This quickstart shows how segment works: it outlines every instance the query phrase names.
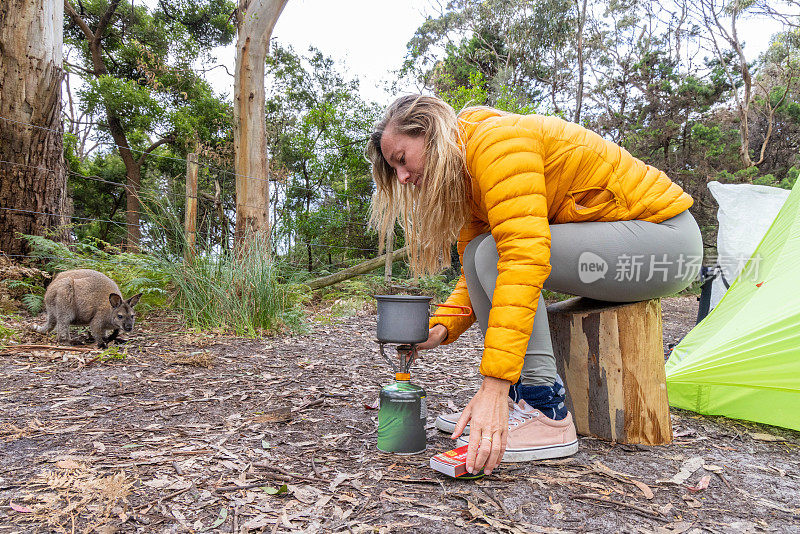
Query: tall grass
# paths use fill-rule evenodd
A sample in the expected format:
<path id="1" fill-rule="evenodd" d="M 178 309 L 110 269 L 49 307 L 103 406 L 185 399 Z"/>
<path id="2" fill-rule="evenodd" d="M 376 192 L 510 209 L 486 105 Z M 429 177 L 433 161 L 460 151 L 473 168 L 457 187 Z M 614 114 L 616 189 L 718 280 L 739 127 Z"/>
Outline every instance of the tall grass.
<path id="1" fill-rule="evenodd" d="M 183 312 L 188 323 L 196 328 L 229 330 L 238 335 L 253 337 L 273 332 L 286 327 L 296 331 L 302 327 L 302 313 L 299 306 L 300 292 L 287 285 L 278 282 L 279 271 L 270 259 L 269 245 L 266 239 L 257 235 L 250 235 L 240 242 L 235 251 L 216 254 L 202 254 L 189 261 L 176 262 L 164 261 L 162 267 L 169 274 L 174 290 L 174 305 Z"/>
<path id="2" fill-rule="evenodd" d="M 193 328 L 222 330 L 249 337 L 267 334 L 286 328 L 296 331 L 303 330 L 303 315 L 300 303 L 303 294 L 299 285 L 281 283 L 279 269 L 271 259 L 270 245 L 265 235 L 249 232 L 237 245 L 233 251 L 207 250 L 197 247 L 192 258 L 184 260 L 184 252 L 189 247 L 181 220 L 176 216 L 180 211 L 162 201 L 149 200 L 146 204 L 150 218 L 148 251 L 170 280 L 173 307 L 182 312 L 188 324 Z"/>

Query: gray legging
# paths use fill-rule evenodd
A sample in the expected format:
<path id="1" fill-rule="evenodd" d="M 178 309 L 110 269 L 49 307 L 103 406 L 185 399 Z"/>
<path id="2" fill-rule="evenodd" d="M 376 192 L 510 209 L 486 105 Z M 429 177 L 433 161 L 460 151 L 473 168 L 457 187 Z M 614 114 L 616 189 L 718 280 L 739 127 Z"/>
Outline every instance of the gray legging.
<path id="1" fill-rule="evenodd" d="M 686 211 L 659 224 L 642 221 L 585 222 L 550 225 L 551 241 L 551 273 L 544 283 L 544 289 L 611 302 L 632 302 L 665 296 L 685 289 L 696 277 L 701 267 L 703 248 L 699 227 L 690 213 Z M 472 240 L 465 249 L 463 266 L 471 302 L 480 327 L 485 336 L 498 271 L 497 264 L 499 257 L 494 239 L 488 232 Z M 557 374 L 544 298 L 540 295 L 531 338 L 527 348 L 521 375 L 521 383 L 527 385 L 553 385 Z"/>

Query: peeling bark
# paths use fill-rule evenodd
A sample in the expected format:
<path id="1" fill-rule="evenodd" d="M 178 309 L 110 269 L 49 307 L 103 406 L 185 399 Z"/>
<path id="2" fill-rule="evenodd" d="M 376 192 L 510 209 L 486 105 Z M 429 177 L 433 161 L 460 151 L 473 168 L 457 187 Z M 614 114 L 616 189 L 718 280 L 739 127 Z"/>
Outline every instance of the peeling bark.
<path id="1" fill-rule="evenodd" d="M 67 225 L 69 221 L 66 188 L 66 172 L 63 156 L 63 129 L 61 121 L 62 43 L 63 6 L 56 0 L 3 0 L 0 4 L 0 118 L 0 191 L 0 252 L 11 255 L 26 255 L 29 251 L 28 244 L 18 238 L 17 233 L 49 236 L 61 240 L 68 240 Z"/>
<path id="2" fill-rule="evenodd" d="M 269 233 L 269 179 L 265 117 L 265 95 L 264 80 L 265 62 L 270 36 L 279 16 L 288 0 L 240 0 L 237 12 L 237 24 L 238 32 L 234 90 L 234 142 L 236 181 L 236 207 L 235 240 L 236 244 L 250 232 Z"/>

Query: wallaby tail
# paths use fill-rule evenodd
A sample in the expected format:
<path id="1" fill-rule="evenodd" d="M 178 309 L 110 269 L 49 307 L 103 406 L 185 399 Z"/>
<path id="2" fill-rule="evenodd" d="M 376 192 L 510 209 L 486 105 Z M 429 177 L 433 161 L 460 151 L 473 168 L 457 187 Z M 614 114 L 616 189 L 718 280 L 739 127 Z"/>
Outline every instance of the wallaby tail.
<path id="1" fill-rule="evenodd" d="M 48 313 L 47 319 L 44 325 L 33 325 L 31 329 L 36 332 L 44 334 L 49 332 L 55 327 L 56 323 L 55 317 Z"/>

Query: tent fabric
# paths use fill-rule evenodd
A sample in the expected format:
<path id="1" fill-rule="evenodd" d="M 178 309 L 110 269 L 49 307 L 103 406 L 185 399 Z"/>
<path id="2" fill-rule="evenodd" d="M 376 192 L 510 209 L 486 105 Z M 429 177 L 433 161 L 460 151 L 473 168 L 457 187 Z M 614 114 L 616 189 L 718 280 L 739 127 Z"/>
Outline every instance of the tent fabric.
<path id="1" fill-rule="evenodd" d="M 715 307 L 743 267 L 743 263 L 752 255 L 778 214 L 790 193 L 789 190 L 768 186 L 749 184 L 725 184 L 712 180 L 707 185 L 709 191 L 718 204 L 717 256 L 716 262 L 721 272 L 712 282 L 710 309 Z"/>
<path id="2" fill-rule="evenodd" d="M 666 365 L 668 395 L 671 406 L 710 415 L 719 415 L 800 430 L 800 180 L 798 180 L 777 216 L 745 267 L 714 309 L 675 347 Z"/>

